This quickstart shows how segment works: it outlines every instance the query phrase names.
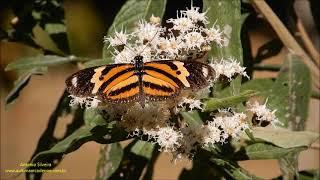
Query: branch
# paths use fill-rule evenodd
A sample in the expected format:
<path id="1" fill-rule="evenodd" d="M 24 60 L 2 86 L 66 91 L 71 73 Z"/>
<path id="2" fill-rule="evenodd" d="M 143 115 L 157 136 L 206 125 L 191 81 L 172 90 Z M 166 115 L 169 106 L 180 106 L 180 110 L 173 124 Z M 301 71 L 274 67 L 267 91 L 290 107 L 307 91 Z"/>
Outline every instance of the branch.
<path id="1" fill-rule="evenodd" d="M 261 12 L 273 28 L 286 47 L 297 55 L 301 56 L 302 61 L 308 66 L 311 71 L 313 79 L 313 84 L 316 88 L 320 88 L 319 77 L 319 70 L 316 65 L 310 58 L 297 42 L 274 12 L 264 0 L 251 0 L 252 4 Z"/>
<path id="2" fill-rule="evenodd" d="M 297 29 L 305 46 L 306 49 L 314 61 L 318 68 L 320 68 L 320 55 L 319 53 L 314 46 L 310 38 L 306 32 L 306 31 L 301 21 L 301 19 L 298 19 L 297 24 Z"/>

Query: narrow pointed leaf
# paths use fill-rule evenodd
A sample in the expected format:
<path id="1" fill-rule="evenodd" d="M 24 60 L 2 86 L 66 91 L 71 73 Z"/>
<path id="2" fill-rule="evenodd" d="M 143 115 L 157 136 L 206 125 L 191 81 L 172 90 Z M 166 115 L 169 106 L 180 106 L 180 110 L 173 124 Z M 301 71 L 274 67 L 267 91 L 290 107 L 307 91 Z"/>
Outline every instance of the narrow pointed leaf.
<path id="1" fill-rule="evenodd" d="M 100 158 L 97 167 L 96 180 L 103 180 L 107 179 L 116 171 L 119 166 L 122 159 L 123 154 L 123 150 L 120 144 L 118 143 L 119 142 L 115 143 L 104 145 L 101 146 L 100 154 Z"/>

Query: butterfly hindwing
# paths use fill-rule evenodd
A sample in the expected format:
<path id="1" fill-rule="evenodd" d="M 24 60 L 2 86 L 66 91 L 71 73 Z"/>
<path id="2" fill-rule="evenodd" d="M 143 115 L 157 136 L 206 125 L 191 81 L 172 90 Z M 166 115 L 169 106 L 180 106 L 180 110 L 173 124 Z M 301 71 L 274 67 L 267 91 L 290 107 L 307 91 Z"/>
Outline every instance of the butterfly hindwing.
<path id="1" fill-rule="evenodd" d="M 164 61 L 156 61 L 145 63 L 144 69 L 147 74 L 154 74 L 159 73 L 163 76 L 158 75 L 159 78 L 165 80 L 164 78 L 170 79 L 170 83 L 176 86 L 184 89 L 187 88 L 196 89 L 201 88 L 208 85 L 209 80 L 214 76 L 214 71 L 211 66 L 194 60 L 189 61 L 162 60 Z"/>
<path id="2" fill-rule="evenodd" d="M 166 61 L 156 61 L 145 63 L 144 67 L 143 84 L 143 88 L 145 96 L 149 99 L 154 100 L 160 100 L 175 96 L 179 94 L 182 89 L 198 89 L 207 86 L 209 81 L 213 77 L 214 72 L 210 66 L 196 61 L 174 61 L 168 60 Z"/>

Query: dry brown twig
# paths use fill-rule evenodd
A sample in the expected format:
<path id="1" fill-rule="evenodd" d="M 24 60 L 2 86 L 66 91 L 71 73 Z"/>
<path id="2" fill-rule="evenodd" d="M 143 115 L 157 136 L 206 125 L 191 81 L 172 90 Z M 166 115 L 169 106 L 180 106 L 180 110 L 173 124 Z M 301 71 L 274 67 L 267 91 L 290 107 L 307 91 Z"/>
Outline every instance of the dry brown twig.
<path id="1" fill-rule="evenodd" d="M 311 72 L 312 76 L 312 81 L 313 87 L 317 88 L 318 89 L 320 88 L 319 75 L 319 70 L 316 64 L 311 59 L 309 56 L 301 47 L 288 30 L 277 16 L 269 6 L 264 0 L 251 0 L 252 3 L 257 9 L 267 20 L 273 28 L 277 34 L 278 36 L 284 44 L 289 50 L 290 52 L 294 52 L 296 55 L 300 56 L 302 61 L 308 66 Z"/>
<path id="2" fill-rule="evenodd" d="M 320 67 L 320 55 L 319 53 L 314 46 L 302 23 L 300 18 L 298 18 L 297 23 L 297 28 L 299 35 L 300 35 L 306 49 L 316 64 L 319 69 Z"/>

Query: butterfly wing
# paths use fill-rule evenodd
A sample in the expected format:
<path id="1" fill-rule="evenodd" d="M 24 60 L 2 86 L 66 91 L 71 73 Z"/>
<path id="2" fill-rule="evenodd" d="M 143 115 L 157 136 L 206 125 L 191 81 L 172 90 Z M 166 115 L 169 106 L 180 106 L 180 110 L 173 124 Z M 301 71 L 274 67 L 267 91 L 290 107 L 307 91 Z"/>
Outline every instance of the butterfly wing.
<path id="1" fill-rule="evenodd" d="M 193 90 L 202 88 L 207 86 L 210 80 L 214 75 L 214 70 L 208 65 L 200 62 L 194 61 L 179 61 L 169 60 L 167 61 L 156 61 L 145 63 L 144 68 L 144 74 L 142 78 L 143 90 L 144 94 L 148 99 L 155 100 L 160 100 L 175 96 L 179 94 L 182 89 L 191 89 Z"/>
<path id="2" fill-rule="evenodd" d="M 88 68 L 80 71 L 70 76 L 66 81 L 67 89 L 70 94 L 80 97 L 88 97 L 97 96 L 101 100 L 111 102 L 125 102 L 139 98 L 139 85 L 138 76 L 134 72 L 134 65 L 130 64 L 114 64 L 112 65 L 108 65 L 96 67 Z"/>

